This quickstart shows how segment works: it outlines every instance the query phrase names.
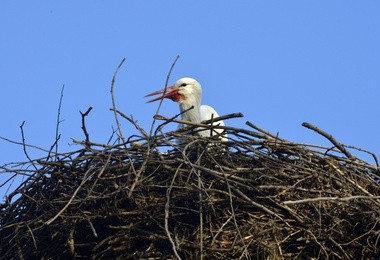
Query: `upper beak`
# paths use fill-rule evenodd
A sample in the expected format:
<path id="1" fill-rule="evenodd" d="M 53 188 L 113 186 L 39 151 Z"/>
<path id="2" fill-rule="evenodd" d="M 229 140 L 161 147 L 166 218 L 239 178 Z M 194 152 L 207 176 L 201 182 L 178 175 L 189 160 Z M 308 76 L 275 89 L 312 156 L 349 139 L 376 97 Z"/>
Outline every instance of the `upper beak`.
<path id="1" fill-rule="evenodd" d="M 170 99 L 174 100 L 178 93 L 178 91 L 176 88 L 172 87 L 168 87 L 165 89 L 161 89 L 163 90 L 156 91 L 145 96 L 146 97 L 148 97 L 161 94 L 162 95 L 146 102 L 147 103 L 153 102 L 159 100 L 166 98 L 170 98 Z"/>

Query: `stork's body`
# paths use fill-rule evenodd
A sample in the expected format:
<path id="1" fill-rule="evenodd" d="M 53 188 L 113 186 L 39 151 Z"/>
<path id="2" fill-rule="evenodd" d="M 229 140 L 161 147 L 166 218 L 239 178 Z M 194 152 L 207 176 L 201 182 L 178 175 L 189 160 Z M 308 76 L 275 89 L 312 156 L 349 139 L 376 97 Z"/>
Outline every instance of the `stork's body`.
<path id="1" fill-rule="evenodd" d="M 161 90 L 155 92 L 146 96 L 150 96 L 160 94 L 162 96 L 149 101 L 150 102 L 156 101 L 164 98 L 168 98 L 174 101 L 179 103 L 180 110 L 182 113 L 182 120 L 197 123 L 219 117 L 218 113 L 211 107 L 207 105 L 201 105 L 202 92 L 202 88 L 200 84 L 194 79 L 190 78 L 182 78 L 175 83 L 174 86 Z M 209 130 L 205 130 L 198 132 L 200 136 L 208 137 L 206 136 L 220 135 L 223 131 L 223 129 L 213 129 L 213 133 Z M 218 121 L 213 124 L 216 125 L 223 126 L 225 125 L 223 121 Z M 223 141 L 227 141 L 227 134 L 220 136 Z M 182 128 L 182 125 L 178 126 Z"/>

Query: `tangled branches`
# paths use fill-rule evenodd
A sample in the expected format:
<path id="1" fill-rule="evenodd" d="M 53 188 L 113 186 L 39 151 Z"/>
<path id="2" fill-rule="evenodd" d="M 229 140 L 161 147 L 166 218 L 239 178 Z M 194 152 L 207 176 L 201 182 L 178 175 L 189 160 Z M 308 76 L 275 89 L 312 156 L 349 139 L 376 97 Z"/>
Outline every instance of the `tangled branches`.
<path id="1" fill-rule="evenodd" d="M 342 145 L 331 148 L 293 143 L 280 138 L 247 122 L 247 129 L 224 127 L 229 135 L 229 141 L 223 144 L 217 139 L 199 137 L 187 134 L 202 125 L 192 124 L 181 132 L 173 132 L 162 134 L 158 131 L 151 137 L 142 132 L 142 137 L 132 136 L 120 145 L 108 145 L 91 143 L 88 139 L 82 143 L 83 149 L 73 152 L 31 161 L 19 166 L 18 174 L 24 174 L 30 177 L 10 196 L 8 202 L 0 205 L 0 254 L 3 259 L 17 257 L 21 259 L 30 258 L 59 259 L 75 258 L 162 259 L 180 258 L 185 259 L 292 259 L 296 258 L 339 259 L 379 258 L 380 217 L 379 167 L 363 161 L 342 150 Z M 177 147 L 174 139 L 186 139 L 187 146 Z M 165 124 L 176 120 L 159 117 Z"/>

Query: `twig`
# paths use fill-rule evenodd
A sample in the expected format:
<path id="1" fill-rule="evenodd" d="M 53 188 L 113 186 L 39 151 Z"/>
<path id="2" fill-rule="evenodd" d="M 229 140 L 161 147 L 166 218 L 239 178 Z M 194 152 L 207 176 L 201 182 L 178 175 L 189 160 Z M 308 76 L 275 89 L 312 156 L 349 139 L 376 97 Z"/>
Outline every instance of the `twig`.
<path id="1" fill-rule="evenodd" d="M 282 202 L 286 205 L 294 204 L 311 203 L 319 202 L 324 201 L 329 201 L 346 202 L 352 200 L 358 199 L 362 199 L 366 200 L 367 199 L 369 200 L 380 199 L 380 196 L 366 196 L 359 195 L 355 196 L 345 197 L 340 197 L 334 196 L 336 197 L 323 197 L 309 198 L 298 200 L 286 201 Z"/>
<path id="2" fill-rule="evenodd" d="M 234 118 L 240 118 L 245 116 L 241 113 L 239 112 L 237 113 L 232 113 L 222 116 L 217 117 L 207 120 L 202 121 L 201 123 L 204 124 L 208 124 L 220 121 L 229 119 Z"/>
<path id="3" fill-rule="evenodd" d="M 32 145 L 21 142 L 14 141 L 10 139 L 3 137 L 0 136 L 0 140 L 1 139 L 7 142 L 14 144 L 23 146 L 33 148 L 37 150 L 44 151 L 42 152 L 47 152 L 48 154 L 49 150 L 39 147 L 35 145 Z"/>
<path id="4" fill-rule="evenodd" d="M 270 132 L 265 130 L 261 128 L 249 121 L 247 121 L 246 124 L 247 125 L 262 133 L 263 133 L 268 136 L 269 136 L 274 139 L 282 141 L 286 141 L 283 139 L 278 137 L 278 134 L 275 135 L 270 133 Z"/>
<path id="5" fill-rule="evenodd" d="M 98 238 L 98 235 L 95 228 L 92 223 L 90 219 L 91 218 L 87 218 L 87 222 L 88 222 L 91 229 L 94 237 L 97 238 Z"/>
<path id="6" fill-rule="evenodd" d="M 174 118 L 181 114 L 181 113 L 171 118 L 168 118 L 160 115 L 156 115 L 153 117 L 157 120 L 160 120 L 165 121 L 161 126 L 160 124 L 161 128 L 170 122 L 178 123 L 187 126 L 177 130 L 173 132 L 183 133 L 189 130 L 196 128 L 200 128 L 209 129 L 211 126 L 207 123 L 210 123 L 210 120 L 204 121 L 200 123 L 190 122 L 191 121 L 178 120 Z M 215 129 L 221 129 L 228 130 L 228 132 L 235 133 L 236 135 L 240 133 L 242 133 L 255 137 L 264 139 L 268 139 L 267 136 L 256 132 L 254 132 L 244 129 L 229 126 L 225 126 L 215 125 L 212 127 Z M 238 117 L 240 117 L 243 115 L 240 113 L 233 113 L 227 115 L 215 118 L 212 120 L 215 122 L 222 120 Z M 156 129 L 155 134 L 156 137 L 158 130 L 160 130 L 161 129 Z M 171 134 L 172 132 L 168 133 L 166 134 Z M 188 110 L 184 111 L 185 112 Z"/>
<path id="7" fill-rule="evenodd" d="M 379 162 L 377 157 L 374 153 L 369 151 L 365 149 L 360 148 L 353 146 L 348 145 L 344 145 L 345 147 L 357 150 L 368 154 L 372 156 L 376 164 L 376 167 L 380 168 L 378 167 L 380 167 Z"/>
<path id="8" fill-rule="evenodd" d="M 33 166 L 35 169 L 36 171 L 37 169 L 37 168 L 34 163 L 29 156 L 26 149 L 25 140 L 23 127 L 25 122 L 24 120 L 20 126 L 22 138 L 22 142 L 23 148 L 24 153 L 29 161 Z"/>
<path id="9" fill-rule="evenodd" d="M 210 123 L 228 119 L 235 118 L 243 117 L 243 113 L 233 113 L 222 116 L 207 120 L 205 120 L 199 123 L 192 122 L 190 121 L 178 120 L 174 119 L 193 108 L 193 106 L 188 109 L 182 112 L 177 114 L 174 116 L 170 118 L 165 117 L 161 115 L 156 114 L 153 118 L 157 120 L 168 121 L 163 124 L 167 124 L 171 122 L 179 123 L 188 125 L 193 126 L 209 126 Z M 234 129 L 239 130 L 243 130 L 245 129 L 231 128 Z M 229 129 L 231 127 L 226 126 L 225 129 Z"/>
<path id="10" fill-rule="evenodd" d="M 165 86 L 163 94 L 164 97 L 167 87 L 168 87 L 168 83 L 173 69 L 175 65 L 180 57 L 178 54 L 175 59 L 170 68 L 166 78 Z M 157 115 L 159 113 L 163 100 L 164 99 L 161 99 L 158 106 L 155 114 Z M 150 135 L 151 137 L 153 132 L 155 121 L 155 119 L 154 119 L 151 126 L 150 131 L 149 137 Z"/>
<path id="11" fill-rule="evenodd" d="M 126 115 L 122 112 L 118 110 L 116 110 L 117 113 L 131 123 L 145 138 L 148 138 L 148 135 L 143 128 L 141 128 L 133 118 L 132 116 L 130 117 Z M 109 109 L 112 110 L 113 112 L 113 109 Z"/>
<path id="12" fill-rule="evenodd" d="M 305 122 L 303 122 L 302 125 L 303 126 L 312 130 L 318 133 L 326 138 L 336 147 L 344 154 L 349 158 L 354 158 L 344 147 L 341 143 L 340 143 L 331 135 L 319 128 L 309 123 Z"/>
<path id="13" fill-rule="evenodd" d="M 28 224 L 26 225 L 28 229 L 28 231 L 29 231 L 33 241 L 34 248 L 37 249 L 37 245 L 33 232 Z"/>
<path id="14" fill-rule="evenodd" d="M 1 188 L 7 184 L 8 182 L 12 181 L 12 183 L 9 185 L 11 186 L 13 182 L 14 178 L 19 174 L 17 173 L 14 174 L 5 181 L 4 182 L 0 184 L 0 188 Z M 6 192 L 6 194 L 8 193 L 9 189 L 9 187 Z"/>
<path id="15" fill-rule="evenodd" d="M 82 127 L 81 127 L 83 131 L 85 136 L 85 140 L 86 144 L 89 144 L 90 143 L 89 139 L 89 135 L 86 128 L 85 123 L 85 117 L 88 116 L 88 115 L 92 109 L 92 107 L 89 107 L 87 111 L 84 113 L 83 114 L 80 110 L 80 113 L 82 117 Z"/>
<path id="16" fill-rule="evenodd" d="M 115 130 L 113 126 L 111 126 L 112 130 L 112 133 L 108 140 L 106 144 L 109 145 L 110 145 L 111 142 L 114 136 L 117 131 L 117 129 Z"/>
<path id="17" fill-rule="evenodd" d="M 63 97 L 64 89 L 65 85 L 63 85 L 61 91 L 61 93 L 59 103 L 57 115 L 56 130 L 55 137 L 55 141 L 52 147 L 54 147 L 55 145 L 56 158 L 57 160 L 58 146 L 58 140 L 59 140 L 61 135 L 59 133 L 59 126 L 62 121 L 60 120 L 61 108 Z M 51 149 L 52 151 L 52 148 Z"/>
<path id="18" fill-rule="evenodd" d="M 186 110 L 181 112 L 170 118 L 165 118 L 164 120 L 165 122 L 159 125 L 156 129 L 154 133 L 154 136 L 157 136 L 158 132 L 166 125 L 172 122 L 180 122 L 179 121 L 179 120 L 177 121 L 176 118 L 186 112 L 193 109 L 195 107 L 191 106 L 190 108 L 186 109 Z M 162 116 L 156 114 L 154 117 L 155 120 L 162 120 Z M 186 122 L 185 120 L 184 122 Z"/>
<path id="19" fill-rule="evenodd" d="M 55 146 L 56 148 L 55 157 L 57 161 L 58 157 L 58 153 L 57 151 L 58 145 L 58 141 L 60 140 L 61 134 L 58 135 L 58 137 L 57 135 L 53 144 L 50 148 L 49 152 L 47 156 L 47 160 L 51 159 L 50 158 L 51 153 Z"/>
<path id="20" fill-rule="evenodd" d="M 117 111 L 115 103 L 114 94 L 114 85 L 116 77 L 118 73 L 118 72 L 125 61 L 125 58 L 123 58 L 119 65 L 114 73 L 111 83 L 111 88 L 110 93 L 111 91 L 112 105 L 113 109 L 116 123 L 117 123 L 117 127 L 119 132 L 120 137 L 123 143 L 126 143 L 126 140 L 123 134 L 120 123 L 119 122 L 116 111 Z"/>
<path id="21" fill-rule="evenodd" d="M 64 84 L 61 89 L 61 91 L 59 103 L 57 114 L 56 128 L 55 131 L 55 139 L 52 145 L 51 146 L 47 156 L 47 159 L 45 160 L 49 160 L 50 158 L 51 153 L 55 146 L 55 158 L 57 161 L 58 157 L 58 141 L 59 141 L 61 136 L 59 133 L 59 126 L 61 122 L 60 119 L 60 115 L 62 100 L 63 98 Z"/>
<path id="22" fill-rule="evenodd" d="M 220 234 L 222 233 L 224 228 L 231 220 L 234 216 L 232 213 L 227 220 L 223 223 L 213 237 L 210 245 L 213 246 L 215 243 L 216 239 L 219 235 Z"/>

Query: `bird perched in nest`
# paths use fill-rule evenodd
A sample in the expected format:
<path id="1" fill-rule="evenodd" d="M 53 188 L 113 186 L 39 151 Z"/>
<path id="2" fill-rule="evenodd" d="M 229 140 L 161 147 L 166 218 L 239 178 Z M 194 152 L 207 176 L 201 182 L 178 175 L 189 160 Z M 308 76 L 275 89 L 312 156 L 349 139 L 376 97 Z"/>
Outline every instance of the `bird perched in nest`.
<path id="1" fill-rule="evenodd" d="M 149 94 L 144 97 L 147 97 L 160 94 L 162 95 L 147 102 L 148 103 L 166 98 L 173 100 L 175 102 L 179 103 L 179 107 L 182 115 L 182 120 L 197 123 L 219 117 L 218 113 L 211 107 L 207 105 L 201 105 L 202 93 L 202 88 L 199 82 L 195 79 L 186 77 L 180 79 L 172 86 Z M 224 129 L 212 129 L 212 132 L 208 129 L 197 132 L 199 135 L 204 137 L 217 136 L 223 141 L 227 141 L 227 134 L 223 133 Z M 224 122 L 221 120 L 213 123 L 214 125 L 225 126 Z M 184 127 L 180 123 L 179 128 Z"/>

